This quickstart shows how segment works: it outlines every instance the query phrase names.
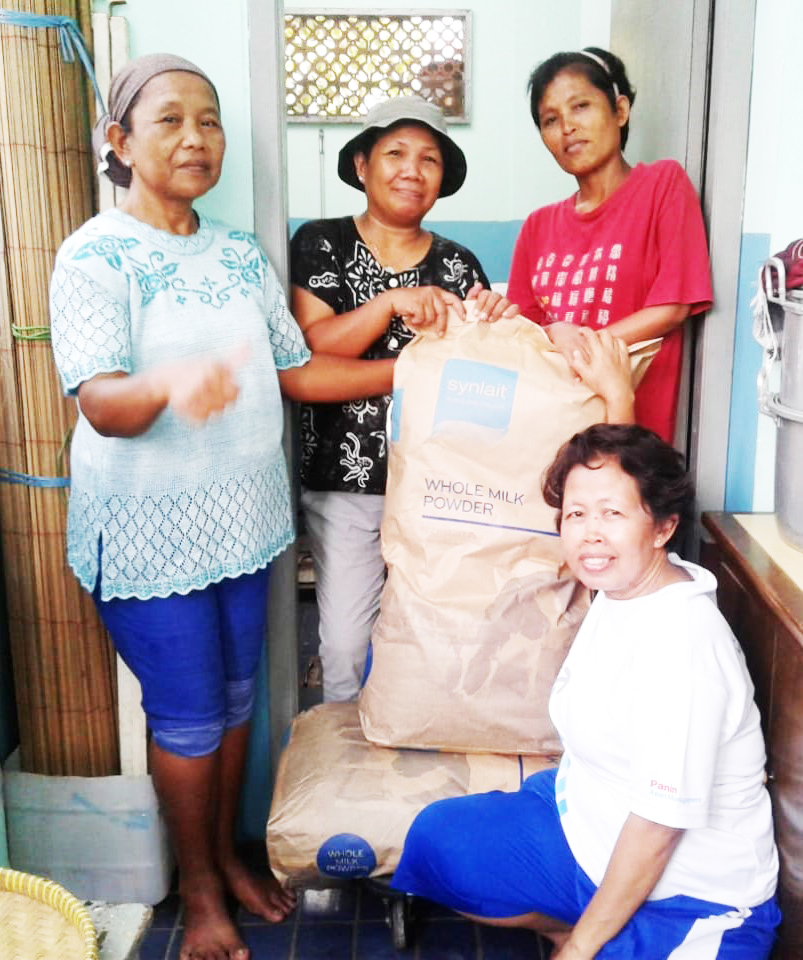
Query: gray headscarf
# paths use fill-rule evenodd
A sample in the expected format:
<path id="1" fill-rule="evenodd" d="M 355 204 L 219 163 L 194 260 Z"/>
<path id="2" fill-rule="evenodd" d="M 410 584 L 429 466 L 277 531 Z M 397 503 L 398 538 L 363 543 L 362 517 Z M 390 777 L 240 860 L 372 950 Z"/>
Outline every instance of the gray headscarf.
<path id="1" fill-rule="evenodd" d="M 108 95 L 108 112 L 99 117 L 93 130 L 92 139 L 93 151 L 97 160 L 97 173 L 104 173 L 116 186 L 129 187 L 131 180 L 131 170 L 120 161 L 113 151 L 107 137 L 108 126 L 114 122 L 121 123 L 138 94 L 150 79 L 165 72 L 180 71 L 192 73 L 202 77 L 209 84 L 219 104 L 217 91 L 208 76 L 197 66 L 191 62 L 173 54 L 158 53 L 141 56 L 127 63 L 113 78 Z"/>

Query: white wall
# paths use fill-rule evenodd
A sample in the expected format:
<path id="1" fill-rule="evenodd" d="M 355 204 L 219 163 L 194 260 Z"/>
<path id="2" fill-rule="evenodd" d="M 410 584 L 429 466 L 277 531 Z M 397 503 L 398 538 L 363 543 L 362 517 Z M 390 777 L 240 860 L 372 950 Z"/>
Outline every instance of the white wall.
<path id="1" fill-rule="evenodd" d="M 800 98 L 803 85 L 800 69 L 800 56 L 803 49 L 803 4 L 798 0 L 757 0 L 747 179 L 744 202 L 744 233 L 770 234 L 770 251 L 775 254 L 803 234 L 803 112 Z M 759 416 L 754 483 L 754 511 L 772 511 L 774 506 L 775 427 L 770 417 Z"/>
<path id="2" fill-rule="evenodd" d="M 430 217 L 439 220 L 483 220 L 498 221 L 522 219 L 535 207 L 571 193 L 575 182 L 561 172 L 544 148 L 530 116 L 526 89 L 528 77 L 535 65 L 558 50 L 570 50 L 590 44 L 606 47 L 609 37 L 610 0 L 475 0 L 472 10 L 472 116 L 469 124 L 455 124 L 450 131 L 467 155 L 469 174 L 464 188 L 453 197 L 439 200 Z M 359 129 L 358 124 L 288 124 L 289 211 L 292 217 L 308 218 L 345 215 L 362 209 L 361 196 L 336 178 L 337 152 Z M 401 0 L 382 0 L 381 9 L 410 9 L 410 4 Z M 377 10 L 377 5 L 369 0 L 353 0 L 348 9 Z M 317 3 L 316 9 L 344 9 L 343 0 Z M 438 2 L 433 8 L 465 9 L 467 4 Z M 323 130 L 324 154 L 319 156 L 319 130 Z M 323 199 L 320 187 L 322 161 L 323 165 Z"/>

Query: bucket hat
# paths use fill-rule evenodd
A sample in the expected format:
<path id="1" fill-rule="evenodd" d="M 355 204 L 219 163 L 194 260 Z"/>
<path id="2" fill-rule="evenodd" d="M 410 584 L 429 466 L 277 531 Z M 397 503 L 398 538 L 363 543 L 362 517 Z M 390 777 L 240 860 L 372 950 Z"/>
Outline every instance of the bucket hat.
<path id="1" fill-rule="evenodd" d="M 339 153 L 338 174 L 342 181 L 364 192 L 364 187 L 358 180 L 354 166 L 354 154 L 362 152 L 371 132 L 375 130 L 388 130 L 395 126 L 407 123 L 423 124 L 435 134 L 439 142 L 443 160 L 443 175 L 439 196 L 446 197 L 455 193 L 462 185 L 466 177 L 467 167 L 464 153 L 448 135 L 445 119 L 440 109 L 434 104 L 414 95 L 394 97 L 376 104 L 365 116 L 361 131 L 344 145 Z"/>

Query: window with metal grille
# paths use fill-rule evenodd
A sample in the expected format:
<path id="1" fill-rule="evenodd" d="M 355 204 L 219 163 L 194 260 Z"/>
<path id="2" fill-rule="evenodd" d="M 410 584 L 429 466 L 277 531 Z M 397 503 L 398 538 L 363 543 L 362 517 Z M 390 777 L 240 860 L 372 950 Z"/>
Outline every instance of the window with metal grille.
<path id="1" fill-rule="evenodd" d="M 467 122 L 469 118 L 469 59 L 470 11 L 438 11 L 378 12 L 369 14 L 364 11 L 334 10 L 323 12 L 290 9 L 285 12 L 285 58 L 286 108 L 288 121 L 309 122 L 353 122 L 360 119 L 375 103 L 394 95 L 415 93 L 438 104 L 450 120 Z"/>

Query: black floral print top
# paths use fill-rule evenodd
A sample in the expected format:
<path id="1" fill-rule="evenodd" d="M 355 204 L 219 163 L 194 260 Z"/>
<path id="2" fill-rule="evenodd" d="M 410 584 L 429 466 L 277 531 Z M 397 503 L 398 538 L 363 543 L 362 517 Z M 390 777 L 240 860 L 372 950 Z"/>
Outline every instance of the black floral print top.
<path id="1" fill-rule="evenodd" d="M 298 229 L 291 240 L 291 281 L 325 302 L 339 315 L 355 309 L 386 290 L 398 287 L 438 286 L 462 298 L 477 281 L 488 287 L 488 281 L 477 259 L 469 250 L 434 233 L 430 250 L 418 265 L 398 273 L 381 266 L 357 232 L 353 217 L 310 221 Z M 300 458 L 302 483 L 311 490 L 384 494 L 386 479 L 386 419 L 390 396 L 382 396 L 343 404 L 302 405 L 300 423 L 301 445 Z M 362 356 L 373 359 L 395 357 L 414 334 L 395 316 L 388 328 Z"/>

